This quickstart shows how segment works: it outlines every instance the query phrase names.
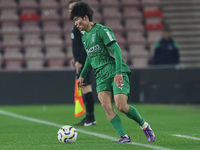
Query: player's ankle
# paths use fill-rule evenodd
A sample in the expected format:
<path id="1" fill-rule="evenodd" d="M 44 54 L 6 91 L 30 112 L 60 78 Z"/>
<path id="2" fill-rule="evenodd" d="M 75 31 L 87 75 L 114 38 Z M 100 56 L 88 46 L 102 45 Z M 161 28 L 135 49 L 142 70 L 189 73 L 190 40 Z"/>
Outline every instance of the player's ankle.
<path id="1" fill-rule="evenodd" d="M 148 125 L 150 125 L 146 122 L 144 122 L 144 124 L 140 127 L 143 129 L 147 128 Z"/>

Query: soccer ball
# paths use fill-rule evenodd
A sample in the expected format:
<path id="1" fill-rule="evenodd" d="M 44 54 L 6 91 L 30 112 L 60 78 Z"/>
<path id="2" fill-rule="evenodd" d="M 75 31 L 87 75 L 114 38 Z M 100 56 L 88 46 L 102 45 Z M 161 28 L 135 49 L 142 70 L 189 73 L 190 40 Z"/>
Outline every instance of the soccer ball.
<path id="1" fill-rule="evenodd" d="M 69 125 L 64 125 L 66 126 L 63 126 L 59 129 L 57 134 L 58 140 L 62 143 L 72 143 L 76 141 L 77 140 L 77 136 L 78 134 L 75 128 Z"/>

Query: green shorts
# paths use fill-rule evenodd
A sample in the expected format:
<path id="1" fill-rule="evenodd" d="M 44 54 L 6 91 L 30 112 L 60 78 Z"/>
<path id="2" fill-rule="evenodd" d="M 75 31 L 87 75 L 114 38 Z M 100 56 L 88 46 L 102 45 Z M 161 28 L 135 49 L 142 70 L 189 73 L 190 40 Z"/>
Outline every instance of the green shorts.
<path id="1" fill-rule="evenodd" d="M 114 77 L 112 77 L 108 79 L 103 81 L 104 82 L 97 83 L 97 93 L 101 92 L 102 91 L 110 91 L 114 94 L 112 95 L 120 94 L 124 94 L 128 96 L 129 96 L 130 92 L 130 86 L 128 73 L 122 73 L 123 77 L 123 83 L 124 85 L 120 88 L 119 88 L 115 86 Z"/>

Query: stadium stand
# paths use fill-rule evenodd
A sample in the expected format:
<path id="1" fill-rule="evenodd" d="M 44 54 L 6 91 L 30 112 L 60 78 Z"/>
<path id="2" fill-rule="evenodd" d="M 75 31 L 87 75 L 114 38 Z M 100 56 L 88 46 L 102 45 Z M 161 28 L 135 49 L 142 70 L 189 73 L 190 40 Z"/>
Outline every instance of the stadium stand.
<path id="1" fill-rule="evenodd" d="M 199 67 L 200 65 L 200 33 L 199 31 L 200 27 L 199 22 L 200 24 L 199 16 L 200 18 L 200 1 L 198 0 L 189 0 L 191 1 L 183 0 L 178 1 L 168 0 L 164 0 L 162 1 L 161 2 L 161 6 L 162 10 L 164 13 L 164 20 L 171 30 L 171 33 L 174 38 L 178 43 L 180 48 L 180 59 L 181 63 L 185 66 L 192 67 Z"/>
<path id="2" fill-rule="evenodd" d="M 112 28 L 119 44 L 122 49 L 122 56 L 128 64 L 137 67 L 148 66 L 148 61 L 152 56 L 154 48 L 154 44 L 160 37 L 162 29 L 166 23 L 172 31 L 172 35 L 179 44 L 180 45 L 181 63 L 187 66 L 200 65 L 200 53 L 199 48 L 200 32 L 196 31 L 200 29 L 199 22 L 199 14 L 200 2 L 196 0 L 187 1 L 185 0 L 176 1 L 170 0 L 118 0 L 112 1 L 106 0 L 83 0 L 93 6 L 94 12 L 93 22 L 101 23 Z M 69 0 L 48 0 L 48 4 L 46 0 L 0 0 L 0 52 L 1 68 L 9 67 L 10 68 L 31 68 L 56 67 L 68 66 L 72 57 L 70 34 L 74 23 L 69 20 L 69 14 L 67 6 Z M 14 65 L 9 62 L 16 62 L 17 59 L 18 64 Z M 19 50 L 15 50 L 8 50 L 15 48 Z"/>

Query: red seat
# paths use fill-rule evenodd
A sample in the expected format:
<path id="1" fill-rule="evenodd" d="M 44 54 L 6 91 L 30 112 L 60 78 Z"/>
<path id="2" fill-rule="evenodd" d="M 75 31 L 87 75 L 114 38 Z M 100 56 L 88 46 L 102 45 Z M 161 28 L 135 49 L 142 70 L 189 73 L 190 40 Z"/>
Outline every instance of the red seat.
<path id="1" fill-rule="evenodd" d="M 20 15 L 20 20 L 22 21 L 35 20 L 35 21 L 40 20 L 40 16 L 36 13 L 24 13 Z"/>
<path id="2" fill-rule="evenodd" d="M 163 23 L 154 23 L 150 24 L 146 24 L 145 27 L 146 31 L 151 30 L 162 30 L 164 26 Z"/>
<path id="3" fill-rule="evenodd" d="M 150 17 L 163 17 L 163 12 L 159 10 L 155 10 L 153 11 L 147 11 L 143 13 L 143 15 L 145 18 Z"/>

